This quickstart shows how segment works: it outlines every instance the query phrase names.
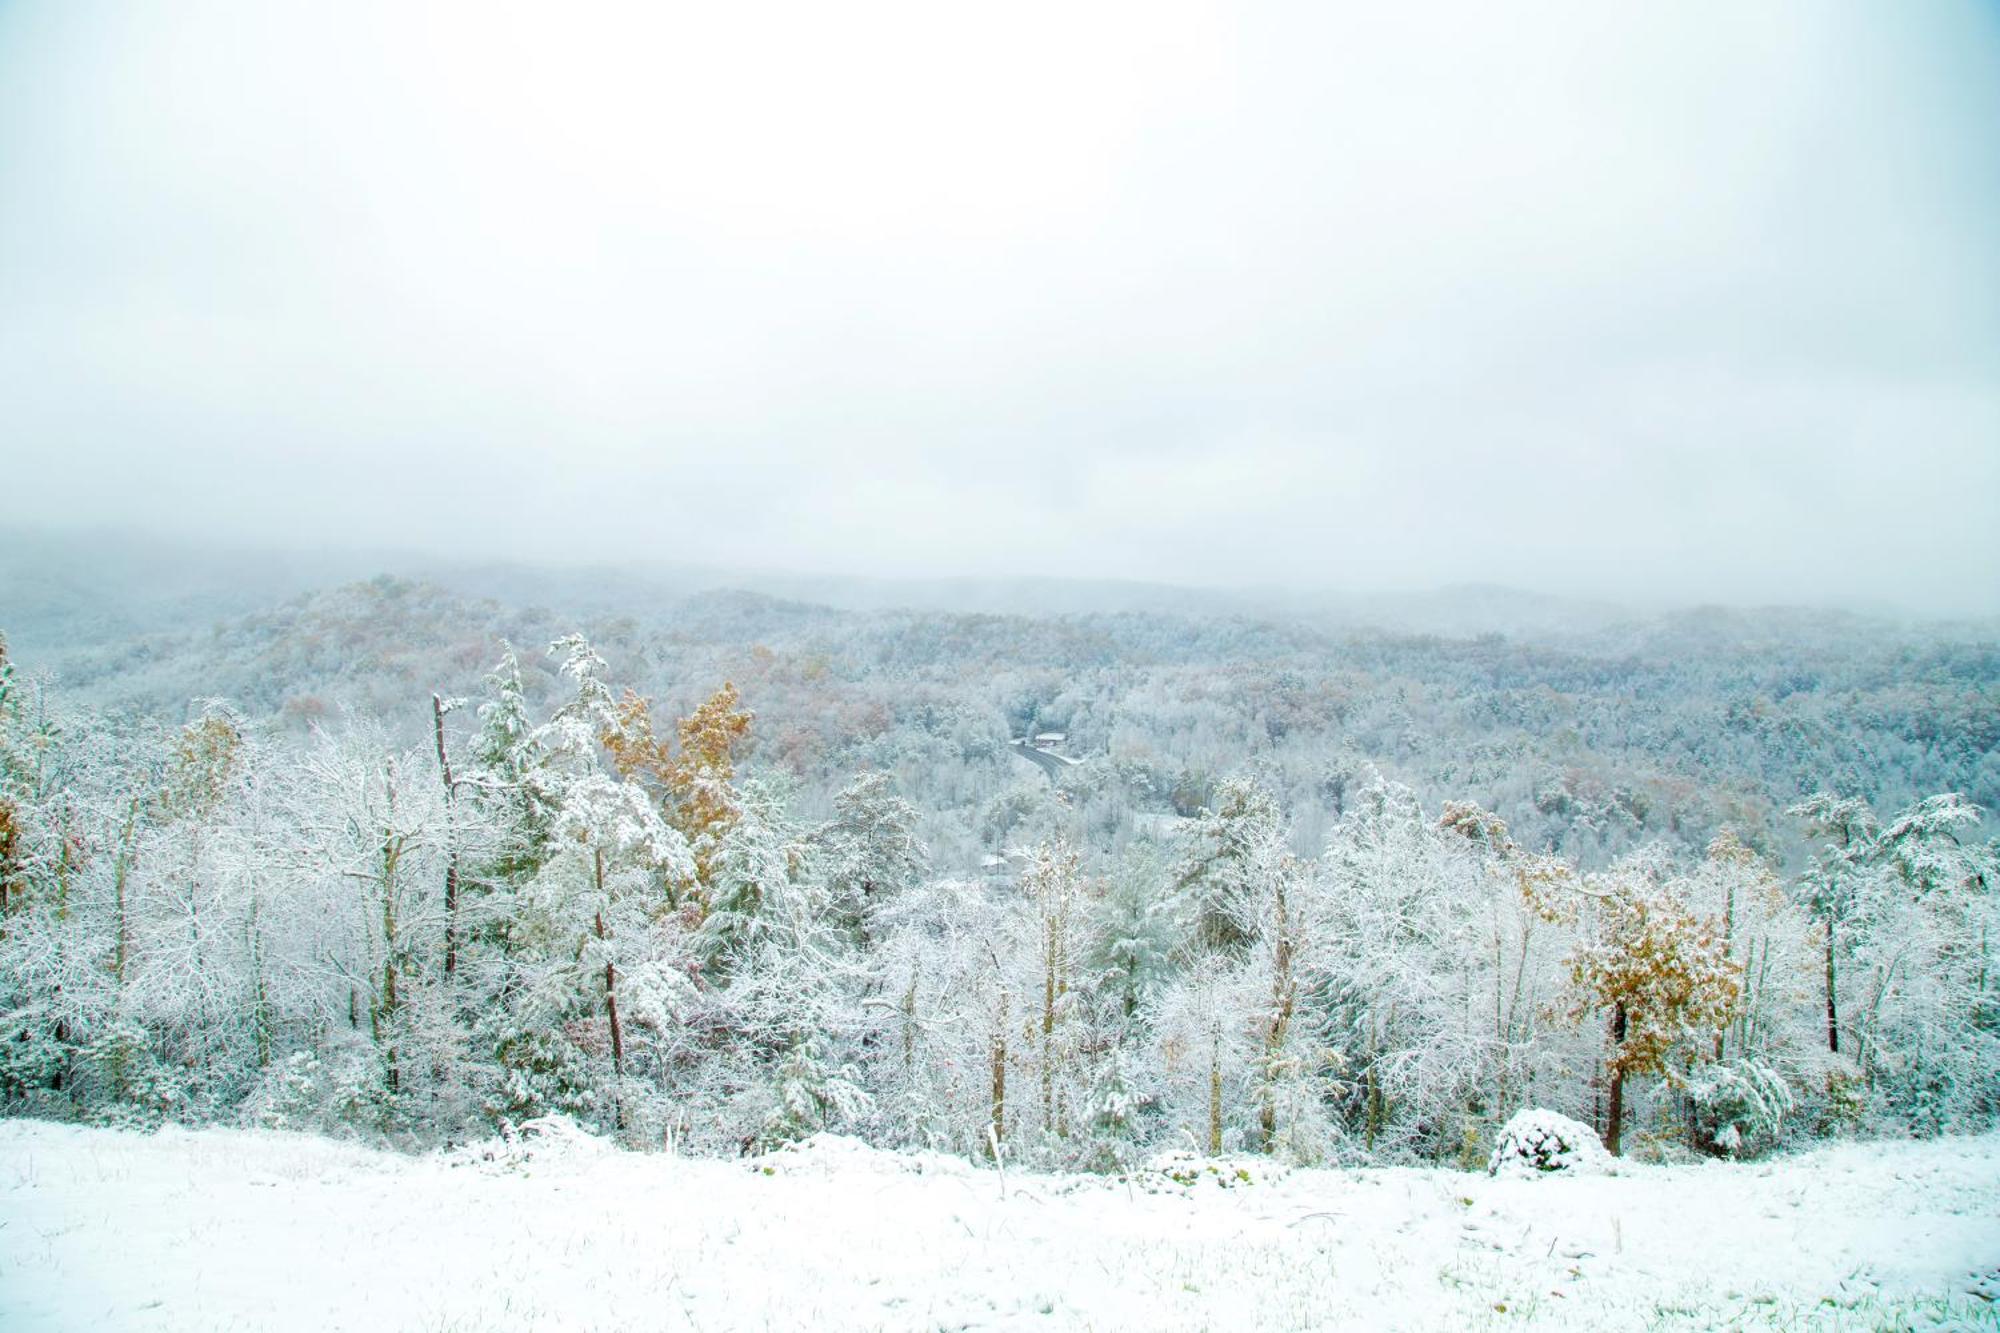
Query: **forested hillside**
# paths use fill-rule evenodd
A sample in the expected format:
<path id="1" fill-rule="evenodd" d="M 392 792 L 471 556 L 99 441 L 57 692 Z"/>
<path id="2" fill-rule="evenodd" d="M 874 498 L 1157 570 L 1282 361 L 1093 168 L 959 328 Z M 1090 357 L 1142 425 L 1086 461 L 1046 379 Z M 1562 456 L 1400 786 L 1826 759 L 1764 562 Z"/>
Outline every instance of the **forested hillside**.
<path id="1" fill-rule="evenodd" d="M 1854 1127 L 1925 1132 L 1986 1123 L 2000 1105 L 2000 978 L 1993 977 L 1993 810 L 2000 799 L 2000 644 L 1989 631 L 1786 610 L 1557 617 L 1467 637 L 1360 628 L 1349 610 L 1083 610 L 1045 615 L 836 607 L 726 590 L 638 599 L 644 614 L 514 605 L 385 575 L 182 629 L 46 606 L 0 687 L 0 981 L 7 1023 L 0 1091 L 13 1111 L 123 1121 L 246 1119 L 427 1144 L 560 1110 L 634 1143 L 731 1153 L 837 1127 L 882 1143 L 1104 1168 L 1167 1145 L 1260 1150 L 1302 1161 L 1483 1158 L 1498 1125 L 1526 1104 L 1556 1107 L 1658 1152 L 1742 1153 Z M 1045 774 L 1015 740 L 1060 732 Z"/>
<path id="2" fill-rule="evenodd" d="M 1328 619 L 1096 611 L 1054 616 L 844 610 L 725 590 L 695 594 L 641 619 L 466 598 L 437 584 L 384 577 L 305 595 L 259 612 L 177 632 L 69 640 L 17 665 L 52 673 L 63 698 L 98 712 L 185 722 L 195 701 L 214 698 L 283 734 L 302 735 L 350 710 L 409 740 L 428 733 L 430 693 L 473 694 L 505 642 L 519 648 L 527 697 L 544 704 L 560 691 L 550 640 L 584 628 L 618 681 L 673 711 L 686 710 L 725 680 L 735 681 L 760 719 L 744 756 L 751 768 L 785 774 L 817 813 L 847 776 L 867 768 L 892 772 L 926 816 L 925 838 L 949 869 L 1010 846 L 1020 807 L 1045 796 L 1046 782 L 1005 748 L 1010 736 L 1062 729 L 1072 754 L 1094 758 L 1065 784 L 1097 847 L 1121 846 L 1147 815 L 1191 815 L 1223 776 L 1253 772 L 1298 821 L 1297 851 L 1311 856 L 1351 781 L 1371 768 L 1408 783 L 1427 800 L 1473 799 L 1503 815 L 1528 843 L 1597 863 L 1652 840 L 1697 850 L 1724 825 L 1774 857 L 1799 850 L 1782 808 L 1823 787 L 1892 807 L 1947 789 L 1991 810 L 2000 800 L 2000 637 L 1987 626 L 1900 626 L 1832 612 L 1700 610 L 1587 628 L 1458 638 L 1328 625 Z"/>

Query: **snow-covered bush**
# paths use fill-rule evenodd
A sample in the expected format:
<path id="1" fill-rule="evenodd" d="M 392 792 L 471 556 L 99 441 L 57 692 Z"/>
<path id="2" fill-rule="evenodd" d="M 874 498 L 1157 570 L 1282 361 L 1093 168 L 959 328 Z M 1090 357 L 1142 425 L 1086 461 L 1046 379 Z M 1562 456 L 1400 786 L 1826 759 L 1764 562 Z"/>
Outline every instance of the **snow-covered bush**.
<path id="1" fill-rule="evenodd" d="M 1701 1068 L 1687 1087 L 1714 1148 L 1732 1157 L 1756 1155 L 1774 1145 L 1798 1102 L 1783 1076 L 1763 1062 L 1749 1057 Z"/>
<path id="2" fill-rule="evenodd" d="M 822 1131 L 752 1157 L 747 1165 L 754 1173 L 768 1176 L 801 1174 L 830 1176 L 843 1173 L 968 1175 L 973 1168 L 962 1158 L 921 1150 L 888 1151 L 871 1146 L 857 1137 Z"/>
<path id="3" fill-rule="evenodd" d="M 91 1110 L 92 1121 L 112 1127 L 153 1130 L 178 1108 L 178 1089 L 170 1070 L 159 1061 L 142 1026 L 131 1022 L 117 1022 L 90 1042 L 82 1052 L 84 1067 L 105 1084 L 110 1096 Z"/>
<path id="4" fill-rule="evenodd" d="M 324 1056 L 308 1051 L 295 1052 L 275 1065 L 258 1080 L 243 1103 L 241 1115 L 246 1123 L 266 1128 L 348 1135 L 360 1131 L 365 1135 L 378 1134 L 392 1127 L 393 1105 L 380 1085 L 371 1050 L 358 1043 L 335 1046 Z"/>
<path id="5" fill-rule="evenodd" d="M 590 1132 L 565 1114 L 551 1114 L 524 1120 L 517 1128 L 502 1120 L 498 1137 L 455 1151 L 448 1159 L 453 1165 L 471 1165 L 487 1171 L 525 1171 L 533 1168 L 586 1163 L 613 1151 L 613 1145 Z"/>
<path id="6" fill-rule="evenodd" d="M 253 1092 L 245 1107 L 245 1118 L 249 1123 L 273 1129 L 302 1129 L 318 1127 L 322 1071 L 317 1057 L 312 1052 L 300 1051 L 292 1054 L 270 1071 Z"/>
<path id="7" fill-rule="evenodd" d="M 1816 1086 L 1808 1089 L 1811 1096 L 1810 1111 L 1816 1134 L 1829 1137 L 1845 1135 L 1857 1131 L 1868 1121 L 1871 1111 L 1871 1094 L 1864 1074 L 1854 1061 L 1843 1056 L 1831 1056 L 1824 1061 L 1824 1072 Z"/>
<path id="8" fill-rule="evenodd" d="M 1488 1167 L 1489 1173 L 1531 1176 L 1551 1172 L 1593 1173 L 1606 1169 L 1611 1161 L 1593 1129 L 1577 1121 L 1547 1109 L 1529 1108 L 1516 1113 L 1501 1129 Z"/>
<path id="9" fill-rule="evenodd" d="M 0 1025 L 10 1036 L 0 1043 L 0 1099 L 29 1106 L 38 1115 L 60 1116 L 64 1099 L 48 1090 L 58 1088 L 67 1050 L 39 1006 L 31 1005 L 0 1013 Z"/>
<path id="10" fill-rule="evenodd" d="M 1143 1179 L 1157 1186 L 1172 1185 L 1187 1189 L 1238 1189 L 1273 1183 L 1285 1174 L 1284 1168 L 1270 1159 L 1244 1156 L 1212 1157 L 1185 1151 L 1170 1151 L 1153 1156 L 1146 1164 Z"/>
<path id="11" fill-rule="evenodd" d="M 829 1066 L 826 1049 L 829 1044 L 821 1034 L 813 1033 L 798 1039 L 777 1062 L 772 1077 L 772 1101 L 756 1143 L 766 1150 L 813 1136 L 825 1124 L 849 1122 L 866 1114 L 873 1102 L 866 1091 L 859 1086 L 859 1072 L 850 1065 Z"/>

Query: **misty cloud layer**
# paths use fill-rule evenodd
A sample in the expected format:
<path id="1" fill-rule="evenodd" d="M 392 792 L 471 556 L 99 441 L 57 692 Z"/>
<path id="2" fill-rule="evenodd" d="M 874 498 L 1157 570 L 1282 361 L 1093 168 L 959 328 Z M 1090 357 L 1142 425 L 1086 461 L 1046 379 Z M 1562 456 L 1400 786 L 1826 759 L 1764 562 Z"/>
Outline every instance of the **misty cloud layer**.
<path id="1" fill-rule="evenodd" d="M 523 559 L 683 561 L 882 574 L 1029 574 L 1389 588 L 1488 579 L 1555 591 L 2000 610 L 2000 15 L 1989 5 L 1601 5 L 1211 5 L 1135 5 L 367 6 L 8 6 L 0 11 L 0 517 L 60 525 L 112 523 L 228 540 L 406 547 Z"/>

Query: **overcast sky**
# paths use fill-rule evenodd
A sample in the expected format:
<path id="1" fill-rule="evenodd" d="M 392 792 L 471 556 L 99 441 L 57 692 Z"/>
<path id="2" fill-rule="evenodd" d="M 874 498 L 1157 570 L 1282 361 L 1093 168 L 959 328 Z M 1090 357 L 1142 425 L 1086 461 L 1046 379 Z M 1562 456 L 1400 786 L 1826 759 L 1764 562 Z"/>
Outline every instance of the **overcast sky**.
<path id="1" fill-rule="evenodd" d="M 1554 591 L 1713 599 L 1889 602 L 1938 611 L 2000 611 L 2000 6 L 1990 3 L 1182 3 L 830 4 L 101 4 L 0 2 L 0 515 L 58 525 L 107 523 L 248 542 L 415 547 L 471 556 L 710 563 L 887 574 L 1036 574 L 1396 588 L 1479 579 Z"/>

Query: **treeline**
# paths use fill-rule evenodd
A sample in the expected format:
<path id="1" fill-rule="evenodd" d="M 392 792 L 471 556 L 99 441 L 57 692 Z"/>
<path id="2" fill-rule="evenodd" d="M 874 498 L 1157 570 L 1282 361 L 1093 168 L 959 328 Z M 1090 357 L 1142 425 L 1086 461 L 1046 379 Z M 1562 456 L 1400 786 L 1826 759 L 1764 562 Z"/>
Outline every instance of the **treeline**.
<path id="1" fill-rule="evenodd" d="M 1009 736 L 1058 729 L 1093 760 L 1064 779 L 1072 819 L 1091 857 L 1117 851 L 1210 804 L 1225 777 L 1252 775 L 1290 813 L 1296 853 L 1316 859 L 1350 792 L 1377 772 L 1412 786 L 1427 806 L 1470 799 L 1503 816 L 1521 844 L 1556 851 L 1594 871 L 1655 843 L 1692 857 L 1725 825 L 1765 856 L 1790 862 L 1805 851 L 1788 808 L 1824 787 L 1892 811 L 1944 790 L 2000 808 L 2000 654 L 1989 627 L 1899 627 L 1840 616 L 1774 612 L 1694 613 L 1570 637 L 1443 639 L 1226 617 L 1106 614 L 1042 617 L 844 611 L 719 592 L 679 603 L 658 618 L 595 620 L 588 634 L 614 675 L 677 716 L 700 704 L 703 684 L 732 679 L 757 705 L 747 762 L 793 782 L 791 807 L 818 822 L 853 772 L 887 772 L 919 808 L 920 831 L 940 875 L 973 874 L 985 856 L 1038 840 L 1054 827 L 1044 778 L 1008 750 Z M 258 615 L 176 635 L 92 640 L 81 605 L 75 635 L 48 637 L 35 665 L 57 672 L 72 705 L 186 722 L 189 698 L 212 694 L 300 741 L 352 708 L 411 744 L 429 739 L 428 693 L 475 694 L 499 640 L 543 644 L 578 623 L 571 615 L 471 601 L 430 585 L 386 578 L 312 594 Z M 540 653 L 522 660 L 523 693 L 536 709 L 552 708 L 568 688 Z"/>
<path id="2" fill-rule="evenodd" d="M 510 651 L 473 701 L 417 696 L 421 742 L 359 717 L 261 721 L 210 702 L 180 727 L 89 713 L 0 663 L 0 1091 L 7 1111 L 126 1124 L 226 1120 L 438 1144 L 559 1111 L 636 1146 L 734 1154 L 832 1128 L 881 1144 L 1106 1169 L 1164 1147 L 1270 1152 L 1294 1161 L 1477 1160 L 1509 1113 L 1541 1104 L 1598 1124 L 1612 1146 L 1744 1155 L 1804 1136 L 1860 1131 L 1932 1133 L 1987 1125 L 2000 1105 L 2000 979 L 1992 975 L 1996 853 L 1971 802 L 1947 793 L 1881 815 L 1859 798 L 1813 795 L 1787 814 L 1816 852 L 1788 876 L 1747 838 L 1720 829 L 1695 856 L 1655 843 L 1587 867 L 1470 801 L 1425 808 L 1411 789 L 1359 765 L 1309 809 L 1248 774 L 1206 783 L 1185 815 L 1106 829 L 1103 789 L 1028 788 L 1003 824 L 1021 843 L 980 877 L 935 871 L 915 808 L 885 770 L 858 773 L 811 819 L 780 764 L 739 772 L 756 723 L 730 685 L 666 723 L 644 696 L 617 687 L 592 644 L 572 635 L 551 648 L 561 688 L 538 703 Z M 1298 856 L 1300 818 L 1325 831 Z"/>

